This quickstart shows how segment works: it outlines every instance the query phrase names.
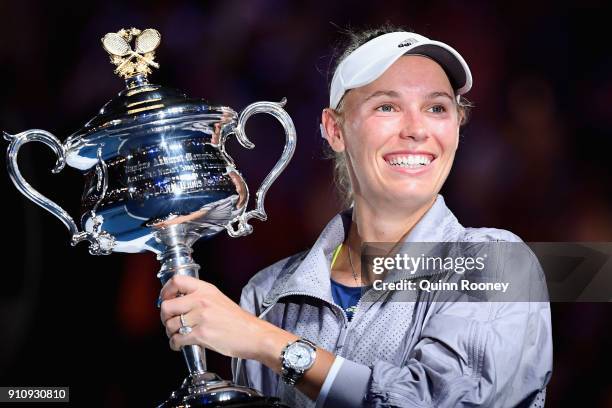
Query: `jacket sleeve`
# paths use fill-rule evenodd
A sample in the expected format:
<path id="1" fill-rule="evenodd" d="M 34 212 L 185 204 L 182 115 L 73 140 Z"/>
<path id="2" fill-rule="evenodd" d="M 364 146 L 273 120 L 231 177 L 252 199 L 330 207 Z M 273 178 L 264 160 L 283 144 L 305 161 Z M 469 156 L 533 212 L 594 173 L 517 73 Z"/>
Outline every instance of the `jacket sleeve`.
<path id="1" fill-rule="evenodd" d="M 550 309 L 548 301 L 528 301 L 524 298 L 509 302 L 444 302 L 432 303 L 423 320 L 422 331 L 400 365 L 378 360 L 370 367 L 347 360 L 343 361 L 330 387 L 323 406 L 363 407 L 471 407 L 475 406 L 498 407 L 530 406 L 542 398 L 552 371 L 552 350 Z M 540 273 L 539 263 L 531 256 L 514 262 L 506 272 L 520 270 L 524 273 Z"/>
<path id="2" fill-rule="evenodd" d="M 324 406 L 329 407 L 345 406 L 350 407 L 366 406 L 385 407 L 465 407 L 482 406 L 493 407 L 528 406 L 544 388 L 551 374 L 552 348 L 550 338 L 550 321 L 549 308 L 546 303 L 525 303 L 517 305 L 504 305 L 495 318 L 488 322 L 479 322 L 464 316 L 452 314 L 452 308 L 432 316 L 406 363 L 400 366 L 384 361 L 379 361 L 369 367 L 347 360 L 343 361 L 329 390 Z"/>

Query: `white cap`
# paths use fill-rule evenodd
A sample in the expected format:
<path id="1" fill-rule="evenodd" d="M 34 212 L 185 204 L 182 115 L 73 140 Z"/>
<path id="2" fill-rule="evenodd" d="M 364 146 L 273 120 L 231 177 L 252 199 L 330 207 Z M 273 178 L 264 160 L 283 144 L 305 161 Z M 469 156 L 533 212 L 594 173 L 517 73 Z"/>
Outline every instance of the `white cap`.
<path id="1" fill-rule="evenodd" d="M 377 79 L 397 60 L 404 55 L 424 55 L 436 61 L 445 71 L 457 96 L 467 93 L 472 85 L 472 78 L 470 70 L 466 62 L 458 52 L 447 44 L 429 39 L 421 35 L 410 32 L 394 32 L 381 35 L 367 42 L 359 47 L 350 54 L 340 63 L 335 72 L 331 83 L 330 94 L 330 107 L 336 109 L 340 101 L 347 90 L 366 85 Z"/>

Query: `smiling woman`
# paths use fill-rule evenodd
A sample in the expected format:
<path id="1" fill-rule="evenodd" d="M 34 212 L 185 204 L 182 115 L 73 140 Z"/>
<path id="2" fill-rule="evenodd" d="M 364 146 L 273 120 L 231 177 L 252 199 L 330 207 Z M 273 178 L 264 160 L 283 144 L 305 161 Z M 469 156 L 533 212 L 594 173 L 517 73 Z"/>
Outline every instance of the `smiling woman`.
<path id="1" fill-rule="evenodd" d="M 345 206 L 349 206 L 352 202 L 353 198 L 353 190 L 346 160 L 346 155 L 344 151 L 336 151 L 332 150 L 332 154 L 334 161 L 334 173 L 336 185 L 341 196 L 342 202 Z M 362 31 L 363 32 L 349 32 L 350 40 L 341 56 L 338 58 L 334 70 L 337 70 L 341 62 L 358 48 L 372 40 L 383 35 L 399 31 L 404 31 L 392 26 L 386 26 L 380 28 Z M 472 105 L 463 95 L 458 94 L 456 98 L 450 96 L 454 93 L 442 92 L 435 92 L 428 96 L 432 99 L 445 96 L 451 99 L 452 104 L 456 110 L 459 118 L 459 124 L 463 125 L 467 122 Z M 329 109 L 335 114 L 335 118 L 340 124 L 344 124 L 345 114 L 344 116 L 346 95 L 351 93 L 351 89 L 347 89 L 346 93 L 340 99 L 335 107 Z M 388 90 L 378 90 L 368 97 L 386 96 L 398 98 L 401 95 L 394 89 Z M 467 88 L 464 88 L 463 93 L 467 92 L 471 86 L 471 78 L 466 78 L 466 85 L 469 84 Z M 407 163 L 396 162 L 392 164 L 407 166 Z M 444 109 L 444 107 L 433 107 L 432 110 L 440 109 Z M 379 109 L 392 109 L 390 105 Z M 326 137 L 325 129 L 322 128 L 323 137 Z M 415 163 L 419 165 L 424 164 L 423 161 Z M 411 55 L 418 55 L 414 51 Z M 412 166 L 416 165 L 413 160 Z"/>
<path id="2" fill-rule="evenodd" d="M 542 406 L 552 367 L 551 325 L 548 301 L 495 302 L 436 301 L 436 290 L 422 290 L 415 302 L 396 297 L 396 291 L 380 296 L 376 302 L 360 300 L 376 289 L 361 282 L 361 253 L 363 242 L 413 243 L 424 242 L 522 242 L 517 236 L 505 230 L 463 227 L 449 210 L 439 192 L 451 170 L 458 146 L 459 130 L 467 115 L 468 106 L 462 97 L 472 86 L 471 70 L 460 54 L 448 45 L 409 31 L 373 31 L 355 36 L 361 40 L 346 51 L 335 70 L 330 89 L 330 105 L 322 111 L 322 132 L 335 156 L 352 204 L 330 221 L 310 250 L 282 260 L 256 274 L 243 290 L 240 308 L 212 285 L 187 277 L 175 275 L 163 288 L 161 312 L 173 350 L 188 344 L 198 344 L 232 357 L 235 381 L 279 397 L 291 407 L 432 406 L 440 407 L 475 406 L 497 407 Z M 525 248 L 526 256 L 510 265 L 493 263 L 497 275 L 522 272 L 520 276 L 540 276 L 540 266 Z M 192 329 L 188 334 L 179 330 L 187 325 Z"/>
<path id="3" fill-rule="evenodd" d="M 412 212 L 432 203 L 450 171 L 458 144 L 460 116 L 449 79 L 440 65 L 428 57 L 417 55 L 402 56 L 377 79 L 371 83 L 348 92 L 344 97 L 342 113 L 336 114 L 329 108 L 323 112 L 323 125 L 328 131 L 328 142 L 334 151 L 345 154 L 349 180 L 356 180 L 352 185 L 353 199 L 357 201 L 367 199 L 376 210 L 386 212 L 402 208 Z"/>

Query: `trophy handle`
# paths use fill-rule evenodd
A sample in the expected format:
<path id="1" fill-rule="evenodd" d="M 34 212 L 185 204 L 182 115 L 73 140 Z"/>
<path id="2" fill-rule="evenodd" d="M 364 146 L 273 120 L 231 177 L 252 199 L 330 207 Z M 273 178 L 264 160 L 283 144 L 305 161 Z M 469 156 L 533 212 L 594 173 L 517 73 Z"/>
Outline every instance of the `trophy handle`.
<path id="1" fill-rule="evenodd" d="M 279 103 L 263 101 L 250 104 L 241 112 L 234 132 L 240 144 L 244 147 L 250 149 L 256 147 L 247 137 L 245 133 L 245 125 L 248 119 L 253 115 L 259 113 L 266 113 L 272 115 L 281 123 L 285 130 L 286 140 L 284 148 L 281 156 L 271 171 L 264 180 L 256 193 L 256 209 L 244 212 L 233 219 L 226 225 L 229 235 L 233 237 L 237 237 L 247 235 L 251 233 L 254 228 L 247 222 L 252 218 L 256 218 L 262 221 L 267 220 L 267 215 L 265 211 L 264 204 L 265 196 L 271 185 L 285 168 L 294 153 L 296 145 L 296 131 L 292 120 L 289 115 L 283 108 L 286 103 L 286 98 L 283 98 Z"/>
<path id="2" fill-rule="evenodd" d="M 46 131 L 38 129 L 32 129 L 13 135 L 3 132 L 4 138 L 10 142 L 7 152 L 7 168 L 11 179 L 19 191 L 32 201 L 61 220 L 68 229 L 71 235 L 71 242 L 73 246 L 82 241 L 86 240 L 90 242 L 89 252 L 93 255 L 106 255 L 111 253 L 115 242 L 114 237 L 100 229 L 101 219 L 92 212 L 94 223 L 92 232 L 80 231 L 71 216 L 58 205 L 37 191 L 24 179 L 19 170 L 17 159 L 20 147 L 29 142 L 42 142 L 54 151 L 58 159 L 52 173 L 58 173 L 64 168 L 66 161 L 66 152 L 64 147 L 54 135 Z"/>

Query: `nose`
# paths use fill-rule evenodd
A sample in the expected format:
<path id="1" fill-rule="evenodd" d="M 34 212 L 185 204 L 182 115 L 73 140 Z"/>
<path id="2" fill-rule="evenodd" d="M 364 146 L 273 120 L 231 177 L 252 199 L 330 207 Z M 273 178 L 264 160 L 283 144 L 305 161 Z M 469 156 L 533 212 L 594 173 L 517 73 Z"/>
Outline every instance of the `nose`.
<path id="1" fill-rule="evenodd" d="M 418 142 L 426 140 L 428 138 L 428 134 L 424 119 L 422 113 L 417 111 L 408 111 L 403 114 L 400 136 L 403 139 L 411 139 Z"/>

